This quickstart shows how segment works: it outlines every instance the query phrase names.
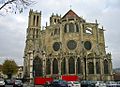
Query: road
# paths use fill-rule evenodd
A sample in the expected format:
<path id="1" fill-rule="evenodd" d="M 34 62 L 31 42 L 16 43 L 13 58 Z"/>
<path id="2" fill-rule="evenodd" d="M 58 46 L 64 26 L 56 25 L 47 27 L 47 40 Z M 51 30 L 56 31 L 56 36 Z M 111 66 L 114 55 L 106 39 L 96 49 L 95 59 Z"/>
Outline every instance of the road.
<path id="1" fill-rule="evenodd" d="M 23 87 L 44 87 L 42 86 L 38 86 L 40 85 L 34 86 L 31 84 L 27 85 L 29 84 L 23 84 Z M 13 85 L 5 85 L 5 87 L 13 87 Z"/>

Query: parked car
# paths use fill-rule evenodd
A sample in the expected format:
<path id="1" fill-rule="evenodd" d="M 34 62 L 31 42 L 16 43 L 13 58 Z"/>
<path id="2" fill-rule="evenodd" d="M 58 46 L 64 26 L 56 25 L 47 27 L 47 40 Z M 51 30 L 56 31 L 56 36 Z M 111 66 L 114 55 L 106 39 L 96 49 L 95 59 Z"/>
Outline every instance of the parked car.
<path id="1" fill-rule="evenodd" d="M 114 81 L 107 81 L 106 84 L 107 87 L 117 87 L 117 83 Z"/>
<path id="2" fill-rule="evenodd" d="M 12 79 L 6 79 L 5 82 L 6 85 L 14 85 L 14 80 Z"/>
<path id="3" fill-rule="evenodd" d="M 51 84 L 51 87 L 68 87 L 68 85 L 66 81 L 62 80 L 53 80 Z"/>
<path id="4" fill-rule="evenodd" d="M 117 81 L 117 87 L 120 87 L 120 81 Z"/>
<path id="5" fill-rule="evenodd" d="M 70 81 L 67 82 L 68 86 L 68 87 L 72 87 L 73 85 L 74 84 Z"/>
<path id="6" fill-rule="evenodd" d="M 69 87 L 81 87 L 81 86 L 80 82 L 76 81 L 69 81 L 67 82 Z"/>
<path id="7" fill-rule="evenodd" d="M 102 81 L 96 81 L 95 86 L 96 87 L 106 87 L 106 83 L 105 83 Z"/>
<path id="8" fill-rule="evenodd" d="M 23 87 L 23 82 L 20 80 L 15 80 L 14 87 Z"/>
<path id="9" fill-rule="evenodd" d="M 4 79 L 0 78 L 0 87 L 5 87 L 5 84 Z"/>
<path id="10" fill-rule="evenodd" d="M 85 80 L 81 81 L 81 87 L 95 87 L 95 81 L 92 81 Z"/>
<path id="11" fill-rule="evenodd" d="M 51 87 L 51 82 L 47 81 L 44 86 L 45 87 Z"/>

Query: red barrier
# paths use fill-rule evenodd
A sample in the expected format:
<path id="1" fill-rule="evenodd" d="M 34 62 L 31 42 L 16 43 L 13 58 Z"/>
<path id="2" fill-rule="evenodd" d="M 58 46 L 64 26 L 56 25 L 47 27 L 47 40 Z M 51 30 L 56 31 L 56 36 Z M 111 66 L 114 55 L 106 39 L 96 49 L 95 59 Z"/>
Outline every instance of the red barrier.
<path id="1" fill-rule="evenodd" d="M 78 81 L 79 79 L 79 77 L 75 75 L 63 75 L 62 78 L 62 80 L 69 81 Z"/>
<path id="2" fill-rule="evenodd" d="M 35 79 L 34 77 L 34 84 L 37 85 L 43 85 L 48 81 L 53 81 L 53 79 L 51 78 L 40 77 L 36 77 Z"/>
<path id="3" fill-rule="evenodd" d="M 53 81 L 53 79 L 51 76 L 50 78 L 44 77 L 35 77 L 34 80 L 34 84 L 37 85 L 44 85 L 48 80 L 49 82 Z M 64 75 L 60 76 L 63 77 L 60 79 L 67 81 L 78 81 L 79 79 L 79 77 L 75 75 Z"/>

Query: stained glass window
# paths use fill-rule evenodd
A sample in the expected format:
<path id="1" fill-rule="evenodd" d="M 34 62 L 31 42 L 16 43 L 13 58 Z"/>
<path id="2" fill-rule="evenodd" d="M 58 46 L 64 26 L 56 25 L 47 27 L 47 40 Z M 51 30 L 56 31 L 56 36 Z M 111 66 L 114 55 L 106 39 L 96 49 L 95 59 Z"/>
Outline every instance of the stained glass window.
<path id="1" fill-rule="evenodd" d="M 69 74 L 74 74 L 75 72 L 75 59 L 74 61 L 73 57 L 71 57 L 68 62 L 69 62 Z"/>

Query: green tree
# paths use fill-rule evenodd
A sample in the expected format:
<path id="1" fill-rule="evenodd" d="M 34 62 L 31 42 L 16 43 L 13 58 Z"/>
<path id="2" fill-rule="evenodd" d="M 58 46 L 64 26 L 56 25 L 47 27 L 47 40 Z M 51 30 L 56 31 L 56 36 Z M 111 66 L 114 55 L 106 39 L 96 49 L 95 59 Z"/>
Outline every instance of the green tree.
<path id="1" fill-rule="evenodd" d="M 10 78 L 13 77 L 11 76 L 17 73 L 18 69 L 18 67 L 14 60 L 5 60 L 5 62 L 3 64 L 2 70 L 3 74 L 7 75 L 9 79 Z"/>
<path id="2" fill-rule="evenodd" d="M 0 0 L 0 9 L 1 13 L 2 13 L 14 12 L 16 15 L 17 10 L 19 13 L 23 12 L 23 9 L 25 9 L 29 6 L 35 2 L 31 0 Z M 2 11 L 1 12 L 1 10 L 2 10 Z"/>

